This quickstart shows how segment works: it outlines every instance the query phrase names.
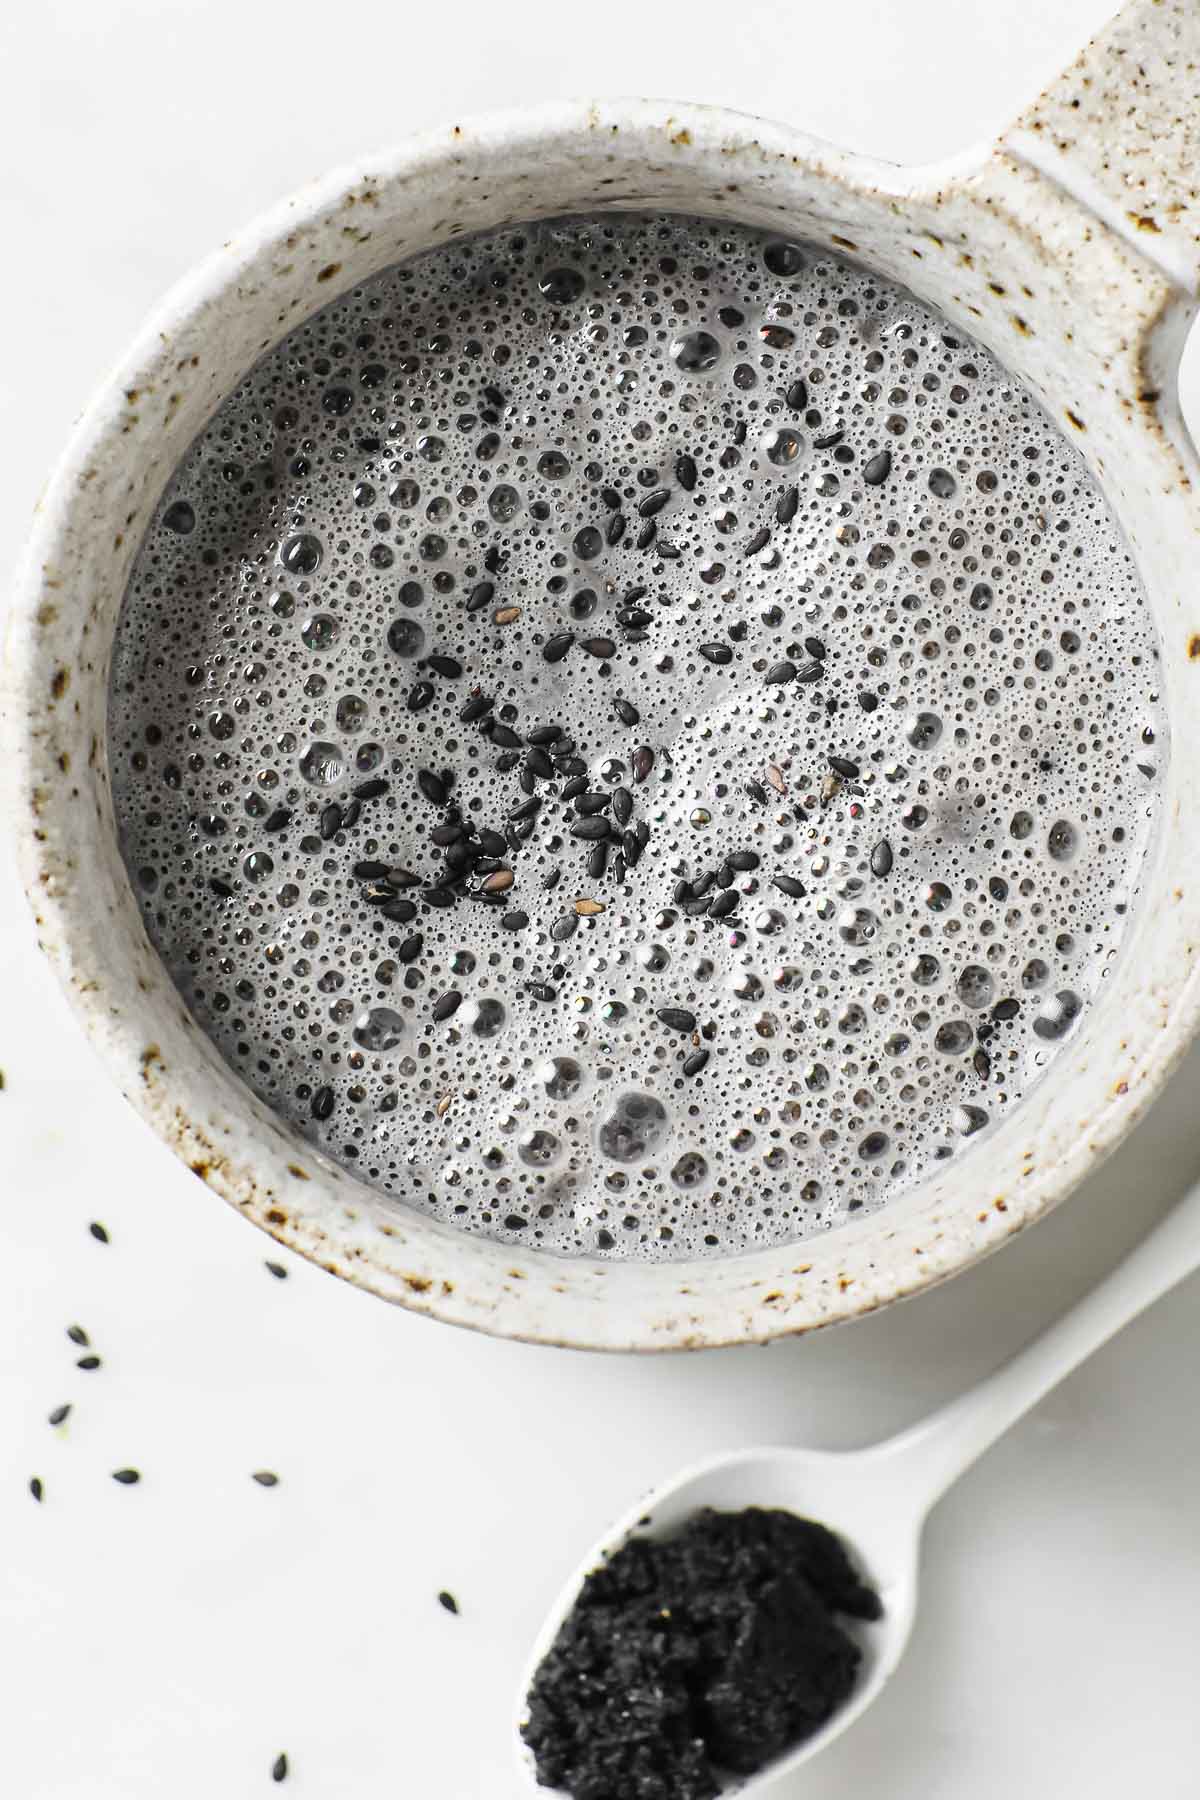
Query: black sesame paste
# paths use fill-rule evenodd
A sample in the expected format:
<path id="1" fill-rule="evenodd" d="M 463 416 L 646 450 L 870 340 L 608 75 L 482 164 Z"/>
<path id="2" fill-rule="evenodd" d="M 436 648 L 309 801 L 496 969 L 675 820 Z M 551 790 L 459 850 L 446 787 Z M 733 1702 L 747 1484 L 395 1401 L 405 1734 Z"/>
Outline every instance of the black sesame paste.
<path id="1" fill-rule="evenodd" d="M 751 1508 L 733 1514 L 703 1510 L 672 1538 L 633 1537 L 587 1580 L 532 1682 L 522 1734 L 535 1757 L 539 1784 L 563 1790 L 577 1800 L 711 1800 L 720 1792 L 717 1771 L 750 1775 L 819 1729 L 853 1690 L 862 1652 L 834 1615 L 874 1622 L 883 1612 L 877 1594 L 860 1580 L 838 1538 L 824 1526 L 783 1511 Z"/>

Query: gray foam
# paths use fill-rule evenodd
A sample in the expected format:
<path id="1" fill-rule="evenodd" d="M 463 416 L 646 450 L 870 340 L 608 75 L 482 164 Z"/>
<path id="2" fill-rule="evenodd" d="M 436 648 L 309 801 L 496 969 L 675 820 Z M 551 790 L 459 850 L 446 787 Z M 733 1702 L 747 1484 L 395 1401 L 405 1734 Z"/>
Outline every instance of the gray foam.
<path id="1" fill-rule="evenodd" d="M 1154 635 L 1137 577 L 1111 516 L 1075 451 L 991 358 L 906 294 L 815 249 L 783 254 L 759 234 L 702 221 L 610 217 L 529 227 L 433 252 L 354 291 L 293 333 L 249 375 L 185 458 L 142 547 L 121 614 L 113 665 L 109 741 L 121 843 L 151 936 L 195 1015 L 245 1082 L 333 1157 L 401 1201 L 509 1242 L 618 1256 L 713 1256 L 800 1237 L 872 1207 L 981 1138 L 1034 1084 L 1101 990 L 1137 893 L 1166 748 Z M 576 739 L 592 790 L 628 785 L 650 843 L 624 882 L 590 876 L 557 780 L 537 783 L 542 806 L 500 909 L 466 900 L 393 924 L 365 903 L 351 867 L 368 859 L 436 878 L 430 830 L 445 816 L 416 790 L 416 767 L 454 771 L 452 799 L 477 826 L 498 827 L 526 795 L 480 727 L 457 716 L 477 687 L 511 731 L 557 722 Z M 762 860 L 736 877 L 734 925 L 681 914 L 672 890 L 740 849 Z M 391 782 L 351 829 L 321 840 L 321 809 L 373 773 Z M 613 656 L 543 660 L 544 641 L 566 630 L 615 639 Z M 666 486 L 654 544 L 638 550 L 639 501 Z M 490 549 L 502 557 L 490 605 L 464 612 Z M 580 895 L 605 904 L 562 942 L 550 933 Z M 623 595 L 644 583 L 642 639 L 615 623 Z M 819 681 L 765 684 L 779 661 L 824 665 Z M 696 1014 L 695 1034 L 664 1027 L 655 1014 L 672 1005 Z M 436 651 L 464 663 L 454 681 L 421 666 Z M 618 490 L 626 534 L 613 536 L 604 486 Z M 632 781 L 632 751 L 655 750 L 649 780 Z M 700 468 L 693 492 L 674 473 L 681 451 Z M 425 678 L 435 698 L 415 714 L 406 697 Z M 451 1018 L 431 1016 L 447 989 L 464 996 Z M 777 523 L 780 496 L 797 485 L 796 517 Z M 884 448 L 893 468 L 878 486 L 865 479 Z M 804 882 L 800 899 L 770 885 L 776 872 Z M 618 721 L 615 696 L 638 708 L 636 728 Z M 722 667 L 698 654 L 711 641 L 732 652 Z M 893 853 L 886 876 L 870 864 L 881 839 Z M 710 1051 L 702 1073 L 681 1073 L 696 1047 Z M 314 1119 L 314 1094 L 329 1087 L 332 1112 Z M 523 930 L 501 928 L 505 909 L 529 914 Z M 293 811 L 284 830 L 263 830 L 278 806 Z M 398 953 L 415 931 L 425 943 L 411 963 Z"/>

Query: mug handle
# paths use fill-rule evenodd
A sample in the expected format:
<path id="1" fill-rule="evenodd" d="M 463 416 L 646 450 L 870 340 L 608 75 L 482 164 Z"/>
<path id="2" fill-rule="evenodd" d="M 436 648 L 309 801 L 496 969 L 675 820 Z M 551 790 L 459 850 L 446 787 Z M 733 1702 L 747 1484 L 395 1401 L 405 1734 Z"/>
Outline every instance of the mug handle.
<path id="1" fill-rule="evenodd" d="M 1194 301 L 1200 294 L 1200 9 L 1195 0 L 1130 0 L 1000 138 L 997 148 L 1052 181 L 1160 271 L 1171 284 Z"/>

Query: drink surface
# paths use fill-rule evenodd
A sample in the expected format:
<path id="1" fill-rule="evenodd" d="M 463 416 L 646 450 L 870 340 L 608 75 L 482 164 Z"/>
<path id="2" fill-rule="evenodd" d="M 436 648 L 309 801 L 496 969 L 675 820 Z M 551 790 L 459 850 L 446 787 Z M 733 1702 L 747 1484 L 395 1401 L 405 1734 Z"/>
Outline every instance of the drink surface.
<path id="1" fill-rule="evenodd" d="M 190 1009 L 243 1080 L 329 1156 L 390 1196 L 475 1233 L 570 1254 L 654 1258 L 726 1255 L 832 1228 L 976 1148 L 1088 1021 L 1136 903 L 1166 752 L 1154 629 L 1121 534 L 1077 453 L 990 356 L 900 289 L 819 251 L 713 221 L 614 216 L 525 227 L 431 252 L 354 290 L 288 336 L 223 405 L 176 473 L 146 537 L 122 609 L 113 661 L 108 744 L 121 845 L 148 930 Z"/>

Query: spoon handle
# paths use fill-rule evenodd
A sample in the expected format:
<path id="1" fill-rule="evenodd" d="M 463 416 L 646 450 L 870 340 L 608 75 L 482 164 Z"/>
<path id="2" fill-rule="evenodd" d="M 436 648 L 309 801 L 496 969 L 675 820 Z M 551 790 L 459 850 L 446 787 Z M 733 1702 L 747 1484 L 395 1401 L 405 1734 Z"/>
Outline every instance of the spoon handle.
<path id="1" fill-rule="evenodd" d="M 968 1467 L 1014 1423 L 1120 1329 L 1200 1265 L 1200 1184 L 1196 1185 L 1102 1281 L 1064 1315 L 974 1388 L 877 1448 L 881 1458 L 911 1460 L 914 1496 L 924 1514 Z"/>

